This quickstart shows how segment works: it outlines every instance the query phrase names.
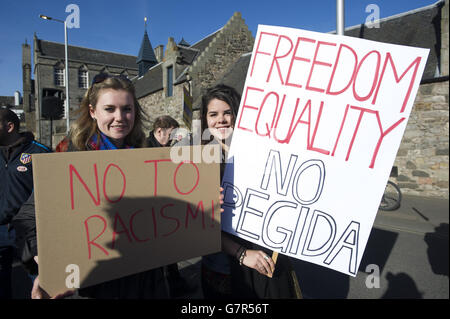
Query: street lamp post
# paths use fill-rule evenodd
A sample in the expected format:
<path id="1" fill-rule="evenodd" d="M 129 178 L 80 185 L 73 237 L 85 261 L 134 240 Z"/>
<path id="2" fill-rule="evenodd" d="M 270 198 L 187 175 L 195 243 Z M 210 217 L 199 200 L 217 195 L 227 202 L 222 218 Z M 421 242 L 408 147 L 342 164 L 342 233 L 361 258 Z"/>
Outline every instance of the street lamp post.
<path id="1" fill-rule="evenodd" d="M 336 0 L 336 23 L 337 27 L 336 30 L 337 35 L 344 35 L 345 23 L 344 4 L 344 0 Z"/>
<path id="2" fill-rule="evenodd" d="M 65 80 L 66 102 L 66 107 L 65 111 L 66 121 L 66 132 L 68 135 L 70 127 L 69 114 L 70 105 L 69 90 L 69 85 L 68 54 L 68 43 L 67 26 L 66 21 L 64 21 L 43 15 L 40 15 L 40 18 L 47 20 L 51 20 L 59 22 L 64 24 L 65 44 Z"/>

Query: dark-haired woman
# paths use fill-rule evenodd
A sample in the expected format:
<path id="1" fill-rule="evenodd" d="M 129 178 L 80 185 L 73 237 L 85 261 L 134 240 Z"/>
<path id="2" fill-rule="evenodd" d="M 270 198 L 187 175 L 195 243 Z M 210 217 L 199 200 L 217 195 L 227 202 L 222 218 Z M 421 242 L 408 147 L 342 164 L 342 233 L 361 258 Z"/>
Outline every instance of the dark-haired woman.
<path id="1" fill-rule="evenodd" d="M 222 252 L 202 257 L 202 286 L 205 298 L 215 299 L 220 298 L 300 298 L 301 294 L 296 276 L 288 256 L 279 255 L 276 265 L 271 257 L 272 252 L 265 248 L 229 234 L 222 231 Z M 202 97 L 201 120 L 203 133 L 202 138 L 202 144 L 217 143 L 221 145 L 223 153 L 221 167 L 221 180 L 223 175 L 228 150 L 231 140 L 240 101 L 240 95 L 231 87 L 221 84 L 209 89 Z"/>

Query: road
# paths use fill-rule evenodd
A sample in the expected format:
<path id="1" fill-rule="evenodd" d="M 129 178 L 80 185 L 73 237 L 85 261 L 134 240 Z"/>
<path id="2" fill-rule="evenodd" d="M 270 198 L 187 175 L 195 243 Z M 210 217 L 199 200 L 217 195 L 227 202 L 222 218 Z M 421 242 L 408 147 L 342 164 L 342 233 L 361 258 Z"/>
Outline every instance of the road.
<path id="1" fill-rule="evenodd" d="M 392 212 L 379 211 L 376 218 L 357 276 L 351 277 L 323 267 L 297 260 L 292 260 L 305 299 L 361 299 L 404 298 L 449 299 L 449 199 L 438 199 L 413 196 L 404 196 L 401 207 L 397 210 Z M 182 276 L 197 285 L 197 290 L 181 298 L 202 299 L 202 294 L 200 288 L 200 257 L 180 262 Z M 14 281 L 13 296 L 16 300 L 29 298 L 31 283 L 19 265 L 14 266 Z M 379 278 L 373 277 L 376 273 L 366 267 L 372 267 L 377 264 L 379 271 Z"/>

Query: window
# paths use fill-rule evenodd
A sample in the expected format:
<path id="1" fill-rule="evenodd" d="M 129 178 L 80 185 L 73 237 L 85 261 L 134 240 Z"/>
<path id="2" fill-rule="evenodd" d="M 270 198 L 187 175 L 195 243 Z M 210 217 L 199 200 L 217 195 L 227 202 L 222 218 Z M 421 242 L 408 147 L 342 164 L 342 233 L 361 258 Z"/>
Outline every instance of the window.
<path id="1" fill-rule="evenodd" d="M 167 66 L 167 96 L 170 97 L 173 95 L 173 66 L 169 66 L 168 68 Z"/>
<path id="2" fill-rule="evenodd" d="M 66 115 L 67 101 L 65 98 L 63 101 L 63 111 L 64 109 L 62 119 L 66 119 L 67 118 Z"/>
<path id="3" fill-rule="evenodd" d="M 65 70 L 62 68 L 57 68 L 57 66 L 54 70 L 54 80 L 55 86 L 65 86 Z"/>
<path id="4" fill-rule="evenodd" d="M 88 88 L 88 82 L 89 84 L 88 77 L 88 72 L 85 70 L 79 70 L 78 73 L 78 78 L 79 88 L 83 88 L 86 89 Z"/>

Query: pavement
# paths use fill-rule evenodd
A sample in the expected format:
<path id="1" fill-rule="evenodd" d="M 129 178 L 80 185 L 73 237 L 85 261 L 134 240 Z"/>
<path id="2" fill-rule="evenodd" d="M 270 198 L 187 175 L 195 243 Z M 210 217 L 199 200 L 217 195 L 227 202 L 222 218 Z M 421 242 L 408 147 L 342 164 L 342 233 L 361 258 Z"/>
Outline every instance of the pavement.
<path id="1" fill-rule="evenodd" d="M 402 298 L 412 299 L 449 299 L 449 199 L 443 199 L 403 195 L 402 204 L 398 210 L 389 212 L 379 211 L 376 218 L 356 277 L 351 277 L 326 268 L 296 259 L 291 259 L 305 299 L 387 299 Z M 202 299 L 200 280 L 200 256 L 178 263 L 181 275 L 196 288 L 190 293 L 180 297 L 180 299 Z M 14 290 L 12 295 L 16 299 L 28 299 L 31 286 L 31 282 L 19 265 L 15 264 L 13 271 Z M 379 270 L 379 277 L 373 270 L 374 264 Z"/>

